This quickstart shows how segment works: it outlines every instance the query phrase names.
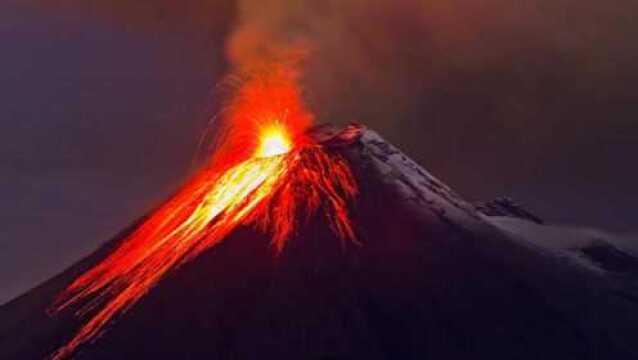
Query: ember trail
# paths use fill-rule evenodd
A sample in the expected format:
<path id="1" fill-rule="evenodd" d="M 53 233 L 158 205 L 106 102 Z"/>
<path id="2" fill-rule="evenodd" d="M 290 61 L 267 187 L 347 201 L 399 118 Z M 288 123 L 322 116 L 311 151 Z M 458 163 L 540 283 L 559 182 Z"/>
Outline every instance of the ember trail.
<path id="1" fill-rule="evenodd" d="M 242 87 L 229 108 L 230 125 L 225 143 L 219 150 L 210 165 L 196 176 L 146 221 L 113 252 L 100 263 L 78 278 L 60 295 L 52 309 L 54 313 L 75 305 L 79 306 L 78 316 L 91 315 L 71 340 L 53 355 L 53 359 L 63 359 L 70 355 L 82 344 L 95 338 L 113 318 L 130 308 L 169 272 L 219 243 L 239 225 L 251 224 L 272 235 L 272 243 L 276 251 L 281 251 L 287 240 L 308 217 L 321 210 L 329 225 L 341 239 L 355 240 L 353 225 L 348 216 L 348 203 L 357 194 L 357 186 L 347 162 L 338 155 L 327 152 L 323 147 L 303 134 L 311 118 L 303 106 L 293 77 L 275 71 L 274 78 L 256 79 Z"/>

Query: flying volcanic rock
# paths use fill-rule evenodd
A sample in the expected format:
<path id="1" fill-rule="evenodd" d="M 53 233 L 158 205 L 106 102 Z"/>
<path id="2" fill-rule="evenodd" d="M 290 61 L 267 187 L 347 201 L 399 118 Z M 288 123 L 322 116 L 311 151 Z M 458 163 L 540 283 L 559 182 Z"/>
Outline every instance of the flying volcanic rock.
<path id="1" fill-rule="evenodd" d="M 358 239 L 354 242 L 342 240 L 318 213 L 297 230 L 280 253 L 274 250 L 268 235 L 251 226 L 239 226 L 221 242 L 170 273 L 126 312 L 116 317 L 93 341 L 81 344 L 73 356 L 78 359 L 539 359 L 638 359 L 638 261 L 630 249 L 591 233 L 562 230 L 515 217 L 489 216 L 475 208 L 371 130 L 353 124 L 342 130 L 327 126 L 316 128 L 309 134 L 329 152 L 345 157 L 358 183 L 358 196 L 350 205 Z M 0 359 L 44 359 L 72 339 L 84 321 L 75 315 L 78 304 L 52 316 L 46 313 L 54 299 L 78 277 L 107 257 L 139 225 L 135 225 L 61 274 L 0 308 Z M 550 232 L 556 240 L 548 241 Z"/>

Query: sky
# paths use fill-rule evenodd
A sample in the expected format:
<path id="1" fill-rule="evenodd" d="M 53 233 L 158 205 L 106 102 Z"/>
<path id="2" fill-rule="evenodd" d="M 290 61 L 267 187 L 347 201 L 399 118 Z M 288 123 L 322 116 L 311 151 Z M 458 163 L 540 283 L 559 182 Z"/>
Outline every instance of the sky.
<path id="1" fill-rule="evenodd" d="M 634 84 L 638 83 L 638 24 L 631 18 L 638 10 L 634 1 L 531 0 L 524 3 L 499 0 L 424 0 L 274 1 L 240 0 L 197 0 L 184 4 L 167 0 L 150 2 L 61 0 L 53 6 L 36 0 L 7 1 L 0 4 L 0 99 L 0 304 L 59 272 L 158 204 L 197 168 L 192 163 L 210 119 L 219 109 L 222 75 L 229 69 L 226 46 L 238 23 L 249 23 L 267 35 L 265 44 L 304 41 L 312 51 L 304 66 L 304 94 L 320 122 L 359 121 L 376 130 L 472 202 L 504 195 L 509 195 L 549 222 L 592 226 L 616 232 L 638 233 L 637 213 L 638 97 Z"/>

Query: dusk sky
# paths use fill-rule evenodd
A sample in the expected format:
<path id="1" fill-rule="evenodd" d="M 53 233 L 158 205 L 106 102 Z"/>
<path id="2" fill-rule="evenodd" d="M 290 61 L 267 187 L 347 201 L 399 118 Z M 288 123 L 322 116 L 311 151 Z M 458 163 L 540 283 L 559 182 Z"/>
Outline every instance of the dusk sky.
<path id="1" fill-rule="evenodd" d="M 548 222 L 590 226 L 621 233 L 638 233 L 637 214 L 638 97 L 635 87 L 638 82 L 637 4 L 628 0 L 607 2 L 535 0 L 516 5 L 503 0 L 430 2 L 418 1 L 307 1 L 307 7 L 280 0 L 265 13 L 273 19 L 274 34 L 307 39 L 313 50 L 305 67 L 304 83 L 308 102 L 321 122 L 345 123 L 354 119 L 376 130 L 465 197 L 476 202 L 509 195 Z M 227 35 L 238 20 L 233 1 L 198 0 L 188 6 L 166 0 L 141 5 L 118 1 L 82 7 L 81 1 L 67 0 L 55 7 L 40 5 L 38 1 L 8 1 L 0 5 L 0 97 L 0 192 L 0 304 L 69 266 L 165 199 L 195 168 L 193 160 L 211 117 L 219 110 L 222 76 L 228 68 L 225 50 Z M 240 1 L 240 8 L 251 16 L 260 13 L 259 1 Z"/>

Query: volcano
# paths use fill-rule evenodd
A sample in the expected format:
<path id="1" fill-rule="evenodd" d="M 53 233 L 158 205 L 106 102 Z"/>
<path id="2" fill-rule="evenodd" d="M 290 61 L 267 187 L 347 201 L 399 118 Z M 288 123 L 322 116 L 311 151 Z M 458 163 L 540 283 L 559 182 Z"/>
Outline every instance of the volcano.
<path id="1" fill-rule="evenodd" d="M 540 359 L 638 359 L 638 259 L 633 248 L 603 234 L 551 226 L 503 199 L 493 204 L 473 206 L 369 128 L 354 124 L 344 127 L 322 126 L 311 129 L 308 134 L 326 153 L 346 160 L 359 189 L 348 205 L 357 239 L 346 240 L 324 214 L 315 213 L 292 233 L 282 250 L 273 245 L 272 236 L 253 226 L 241 225 L 224 235 L 224 240 L 168 273 L 129 309 L 113 319 L 94 339 L 79 346 L 70 356 L 79 359 L 417 359 Z M 110 257 L 149 217 L 145 217 L 69 269 L 0 308 L 0 359 L 47 359 L 74 337 L 86 320 L 76 314 L 86 304 L 74 303 L 53 315 L 49 307 L 77 278 Z M 98 298 L 85 300 L 94 303 L 83 316 L 95 314 L 105 300 Z"/>

